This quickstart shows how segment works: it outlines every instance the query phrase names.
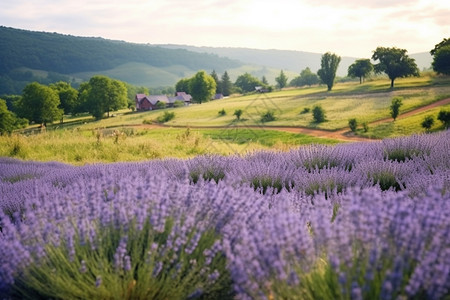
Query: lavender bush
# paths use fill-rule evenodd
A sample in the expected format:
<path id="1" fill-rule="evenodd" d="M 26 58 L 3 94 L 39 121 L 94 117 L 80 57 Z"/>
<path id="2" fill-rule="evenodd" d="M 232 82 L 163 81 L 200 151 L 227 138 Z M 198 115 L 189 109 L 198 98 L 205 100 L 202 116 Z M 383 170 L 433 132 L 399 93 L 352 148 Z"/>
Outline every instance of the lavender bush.
<path id="1" fill-rule="evenodd" d="M 450 296 L 450 135 L 448 131 L 369 143 L 348 144 L 328 147 L 314 145 L 286 152 L 258 152 L 241 157 L 202 156 L 185 161 L 175 159 L 143 162 L 91 165 L 75 167 L 57 163 L 24 162 L 0 157 L 0 298 L 37 298 L 66 299 L 71 298 L 152 299 L 446 299 Z"/>

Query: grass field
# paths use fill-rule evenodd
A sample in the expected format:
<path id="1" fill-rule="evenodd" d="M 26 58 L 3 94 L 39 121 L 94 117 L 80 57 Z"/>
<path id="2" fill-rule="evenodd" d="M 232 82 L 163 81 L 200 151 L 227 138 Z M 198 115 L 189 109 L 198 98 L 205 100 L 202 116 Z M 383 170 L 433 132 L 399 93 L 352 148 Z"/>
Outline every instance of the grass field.
<path id="1" fill-rule="evenodd" d="M 252 94 L 178 108 L 144 112 L 132 112 L 125 110 L 113 113 L 114 117 L 96 121 L 89 116 L 67 117 L 64 124 L 51 124 L 44 133 L 39 133 L 37 126 L 30 126 L 26 131 L 22 131 L 25 135 L 0 136 L 0 156 L 9 156 L 24 159 L 45 161 L 54 160 L 77 164 L 100 162 L 130 161 L 172 157 L 185 158 L 208 153 L 222 154 L 243 153 L 264 149 L 286 150 L 296 146 L 314 143 L 323 144 L 335 144 L 339 141 L 293 133 L 265 130 L 268 126 L 281 126 L 304 127 L 331 130 L 348 128 L 348 119 L 357 118 L 359 124 L 390 117 L 389 106 L 393 97 L 398 96 L 403 98 L 402 113 L 450 96 L 450 78 L 425 76 L 418 78 L 396 79 L 396 89 L 389 90 L 389 81 L 385 79 L 369 81 L 361 85 L 353 82 L 337 84 L 331 92 L 326 92 L 325 86 L 297 89 L 289 89 L 266 94 Z M 424 132 L 420 124 L 425 116 L 432 115 L 436 118 L 440 108 L 450 109 L 450 105 L 446 105 L 404 119 L 370 126 L 368 133 L 358 129 L 358 135 L 371 138 L 385 138 Z M 166 123 L 167 128 L 143 128 L 143 123 L 152 123 L 166 111 L 172 111 L 176 114 L 174 119 Z M 302 113 L 305 108 L 311 109 L 315 105 L 321 105 L 325 110 L 327 121 L 319 124 L 313 122 L 312 112 Z M 276 120 L 261 124 L 260 115 L 271 109 L 275 114 Z M 177 126 L 222 126 L 222 129 L 177 128 Z M 233 114 L 236 109 L 243 109 L 243 114 L 239 122 Z M 442 124 L 436 119 L 431 131 L 442 130 Z M 227 112 L 223 117 L 217 113 L 223 109 Z M 255 125 L 259 128 L 248 128 Z M 237 129 L 236 125 L 244 128 Z"/>
<path id="2" fill-rule="evenodd" d="M 48 131 L 42 134 L 2 136 L 0 138 L 0 156 L 14 157 L 26 160 L 49 161 L 59 161 L 79 165 L 98 162 L 136 161 L 163 158 L 187 158 L 202 154 L 219 154 L 223 155 L 236 154 L 244 154 L 258 150 L 269 149 L 284 151 L 296 146 L 308 144 L 336 144 L 338 141 L 291 133 L 259 129 L 196 129 L 162 128 L 138 129 L 123 127 L 124 128 L 88 130 L 72 129 L 73 130 L 61 129 Z"/>

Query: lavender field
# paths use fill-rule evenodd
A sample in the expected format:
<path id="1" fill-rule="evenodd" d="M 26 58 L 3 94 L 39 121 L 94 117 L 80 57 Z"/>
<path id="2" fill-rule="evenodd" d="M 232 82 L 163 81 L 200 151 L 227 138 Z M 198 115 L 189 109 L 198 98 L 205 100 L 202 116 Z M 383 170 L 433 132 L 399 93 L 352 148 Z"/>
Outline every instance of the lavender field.
<path id="1" fill-rule="evenodd" d="M 158 160 L 142 162 L 86 165 L 79 167 L 57 163 L 29 162 L 0 157 L 0 298 L 11 299 L 352 299 L 450 299 L 450 130 L 442 133 L 419 135 L 368 143 L 345 144 L 334 146 L 313 145 L 285 152 L 258 152 L 244 156 L 201 156 L 188 160 Z"/>

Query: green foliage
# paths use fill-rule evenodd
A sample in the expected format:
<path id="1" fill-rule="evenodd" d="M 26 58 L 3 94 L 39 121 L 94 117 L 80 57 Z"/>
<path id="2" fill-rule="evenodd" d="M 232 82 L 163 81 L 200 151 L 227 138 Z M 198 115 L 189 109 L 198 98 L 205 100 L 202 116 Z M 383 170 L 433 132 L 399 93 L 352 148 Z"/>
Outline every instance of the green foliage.
<path id="1" fill-rule="evenodd" d="M 179 107 L 183 107 L 185 105 L 183 101 L 179 100 L 177 100 L 173 103 L 173 107 L 177 108 Z"/>
<path id="2" fill-rule="evenodd" d="M 431 128 L 434 124 L 434 117 L 429 115 L 425 117 L 421 124 L 422 127 L 427 130 L 427 131 L 431 129 Z"/>
<path id="3" fill-rule="evenodd" d="M 402 103 L 403 98 L 401 97 L 394 97 L 392 100 L 390 108 L 390 113 L 392 117 L 394 120 L 395 121 L 398 116 L 400 111 L 400 107 L 402 106 L 403 102 Z"/>
<path id="4" fill-rule="evenodd" d="M 351 118 L 353 119 L 349 119 L 348 123 L 350 128 L 352 132 L 356 132 L 358 124 L 356 118 Z"/>
<path id="5" fill-rule="evenodd" d="M 362 123 L 363 129 L 363 130 L 366 134 L 369 130 L 369 127 L 368 122 L 364 122 Z"/>
<path id="6" fill-rule="evenodd" d="M 165 111 L 164 114 L 161 115 L 157 117 L 157 121 L 160 123 L 164 123 L 169 121 L 175 118 L 175 113 L 173 112 Z"/>
<path id="7" fill-rule="evenodd" d="M 376 73 L 386 73 L 391 81 L 391 88 L 395 87 L 394 86 L 394 80 L 397 78 L 412 76 L 419 76 L 419 71 L 414 59 L 408 57 L 407 50 L 394 47 L 393 48 L 377 47 L 372 56 L 373 61 L 378 59 L 379 63 L 374 65 L 374 69 Z"/>
<path id="8" fill-rule="evenodd" d="M 312 73 L 312 72 L 308 66 L 307 68 L 301 71 L 300 76 L 295 77 L 290 83 L 289 85 L 291 86 L 302 87 L 308 85 L 306 86 L 310 86 L 321 83 L 320 82 L 320 80 L 316 73 Z"/>
<path id="9" fill-rule="evenodd" d="M 368 174 L 369 179 L 371 179 L 373 183 L 373 185 L 379 185 L 379 186 L 382 191 L 386 191 L 390 189 L 397 191 L 402 190 L 401 186 L 396 177 L 392 172 L 388 171 L 381 171 L 377 172 L 372 172 Z"/>
<path id="10" fill-rule="evenodd" d="M 129 225 L 129 229 L 117 228 L 113 224 L 93 226 L 96 233 L 95 240 L 81 243 L 79 234 L 74 235 L 75 252 L 71 257 L 69 243 L 62 237 L 58 247 L 50 243 L 45 246 L 46 257 L 26 267 L 21 275 L 16 277 L 14 288 L 15 298 L 22 299 L 164 299 L 186 299 L 200 289 L 204 298 L 225 297 L 231 298 L 231 282 L 224 256 L 219 254 L 212 257 L 212 261 L 209 265 L 204 250 L 210 249 L 219 238 L 213 230 L 202 232 L 195 249 L 191 252 L 185 250 L 187 243 L 178 250 L 169 249 L 162 251 L 169 239 L 170 234 L 174 229 L 174 221 L 168 218 L 162 231 L 153 229 L 149 220 L 144 220 L 142 229 L 137 229 L 135 222 Z M 117 268 L 114 255 L 125 236 L 127 241 L 123 260 L 128 259 L 130 265 Z M 188 241 L 194 239 L 196 232 L 193 228 L 188 236 Z M 214 282 L 209 276 L 215 272 L 220 274 Z"/>
<path id="11" fill-rule="evenodd" d="M 61 81 L 50 85 L 49 87 L 57 91 L 60 101 L 60 108 L 63 110 L 64 114 L 72 114 L 75 112 L 78 105 L 78 92 L 75 88 L 71 87 L 70 83 Z"/>
<path id="12" fill-rule="evenodd" d="M 204 71 L 200 71 L 195 74 L 193 78 L 190 79 L 189 83 L 189 87 L 190 93 L 194 101 L 198 103 L 208 102 L 212 97 L 215 93 L 216 89 L 216 83 L 213 78 Z"/>
<path id="13" fill-rule="evenodd" d="M 336 55 L 329 52 L 328 52 L 323 55 L 322 54 L 321 63 L 321 69 L 318 70 L 318 75 L 321 79 L 323 83 L 327 84 L 328 91 L 331 91 L 334 84 L 337 69 L 339 64 L 341 60 L 341 57 Z"/>
<path id="14" fill-rule="evenodd" d="M 222 93 L 222 85 L 215 70 L 214 69 L 210 75 L 214 80 L 216 84 L 216 87 L 215 94 L 219 94 Z"/>
<path id="15" fill-rule="evenodd" d="M 62 109 L 58 108 L 60 101 L 57 92 L 53 89 L 35 82 L 26 86 L 23 92 L 22 97 L 18 103 L 18 115 L 27 119 L 31 122 L 47 125 L 47 123 L 52 123 L 53 121 L 61 119 L 63 113 Z"/>
<path id="16" fill-rule="evenodd" d="M 450 111 L 442 110 L 440 110 L 438 114 L 438 115 L 437 119 L 442 122 L 445 128 L 449 128 L 450 126 Z"/>
<path id="17" fill-rule="evenodd" d="M 370 59 L 358 59 L 360 60 L 356 60 L 353 64 L 349 66 L 348 71 L 348 76 L 353 77 L 359 77 L 361 85 L 364 80 L 364 78 L 368 76 L 373 70 L 373 66 L 370 61 Z"/>
<path id="18" fill-rule="evenodd" d="M 255 91 L 255 87 L 260 86 L 264 86 L 264 84 L 257 78 L 248 73 L 244 73 L 243 75 L 238 76 L 234 85 L 242 90 L 242 92 L 246 93 Z"/>
<path id="19" fill-rule="evenodd" d="M 221 78 L 221 89 L 222 93 L 224 96 L 228 96 L 231 94 L 233 87 L 233 83 L 232 83 L 228 74 L 227 71 L 225 71 Z"/>
<path id="20" fill-rule="evenodd" d="M 188 78 L 185 78 L 181 79 L 176 83 L 175 88 L 176 92 L 184 92 L 188 94 L 190 94 L 190 79 Z"/>
<path id="21" fill-rule="evenodd" d="M 0 99 L 0 135 L 4 134 L 5 133 L 11 133 L 15 128 L 14 123 L 15 125 L 15 118 L 13 114 L 13 113 L 8 110 L 6 105 L 6 101 L 2 99 Z"/>
<path id="22" fill-rule="evenodd" d="M 237 120 L 240 120 L 241 114 L 242 116 L 243 111 L 242 109 L 238 109 L 234 111 L 233 115 L 236 116 Z"/>
<path id="23" fill-rule="evenodd" d="M 446 40 L 446 44 L 439 47 L 435 52 L 433 56 L 433 60 L 432 64 L 433 70 L 439 73 L 447 75 L 450 75 L 450 39 L 444 39 L 443 43 Z"/>
<path id="24" fill-rule="evenodd" d="M 158 109 L 162 109 L 166 108 L 166 103 L 161 101 L 160 101 L 156 103 L 156 108 Z"/>
<path id="25" fill-rule="evenodd" d="M 220 116 L 225 116 L 226 114 L 226 113 L 225 109 L 223 109 L 219 111 L 218 114 Z"/>
<path id="26" fill-rule="evenodd" d="M 128 102 L 127 99 L 127 90 L 125 84 L 120 81 L 112 79 L 106 76 L 100 75 L 93 76 L 86 85 L 80 86 L 81 99 L 86 98 L 80 101 L 81 103 L 85 102 L 85 109 L 93 116 L 97 119 L 102 119 L 105 113 L 107 113 L 109 117 L 109 112 L 112 111 L 127 107 Z"/>
<path id="27" fill-rule="evenodd" d="M 273 121 L 276 119 L 275 114 L 275 112 L 271 110 L 270 110 L 268 111 L 267 111 L 261 115 L 261 117 L 260 121 L 263 123 Z"/>
<path id="28" fill-rule="evenodd" d="M 250 183 L 251 187 L 253 187 L 255 191 L 258 191 L 262 193 L 262 194 L 266 194 L 268 191 L 272 191 L 274 193 L 280 193 L 283 188 L 287 189 L 289 190 L 291 186 L 291 182 L 284 182 L 281 178 L 277 177 L 269 176 L 264 176 L 260 175 L 262 176 L 256 176 L 252 178 Z"/>
<path id="29" fill-rule="evenodd" d="M 302 109 L 301 114 L 305 114 L 310 112 L 310 108 L 309 107 L 305 107 L 304 109 L 303 107 L 303 111 Z"/>
<path id="30" fill-rule="evenodd" d="M 277 83 L 278 88 L 280 89 L 284 88 L 287 84 L 288 77 L 284 74 L 283 70 L 281 70 L 279 76 L 275 78 L 275 79 Z"/>
<path id="31" fill-rule="evenodd" d="M 314 122 L 319 123 L 324 122 L 326 119 L 326 117 L 324 109 L 319 105 L 315 105 L 312 110 L 312 111 Z"/>

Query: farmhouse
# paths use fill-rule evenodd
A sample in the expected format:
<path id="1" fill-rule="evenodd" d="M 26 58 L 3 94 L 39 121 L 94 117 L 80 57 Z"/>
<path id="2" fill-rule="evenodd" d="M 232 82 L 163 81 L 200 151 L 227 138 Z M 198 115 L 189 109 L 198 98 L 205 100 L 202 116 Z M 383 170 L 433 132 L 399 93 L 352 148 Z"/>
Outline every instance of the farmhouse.
<path id="1" fill-rule="evenodd" d="M 177 95 L 174 97 L 170 97 L 170 98 L 165 95 L 154 95 L 136 94 L 135 98 L 135 102 L 136 110 L 139 111 L 153 110 L 158 109 L 158 103 L 160 102 L 164 103 L 168 107 L 172 107 L 175 101 L 180 100 L 178 101 L 183 101 L 185 105 L 189 105 L 192 99 L 191 95 L 187 94 L 183 92 L 177 92 Z"/>

